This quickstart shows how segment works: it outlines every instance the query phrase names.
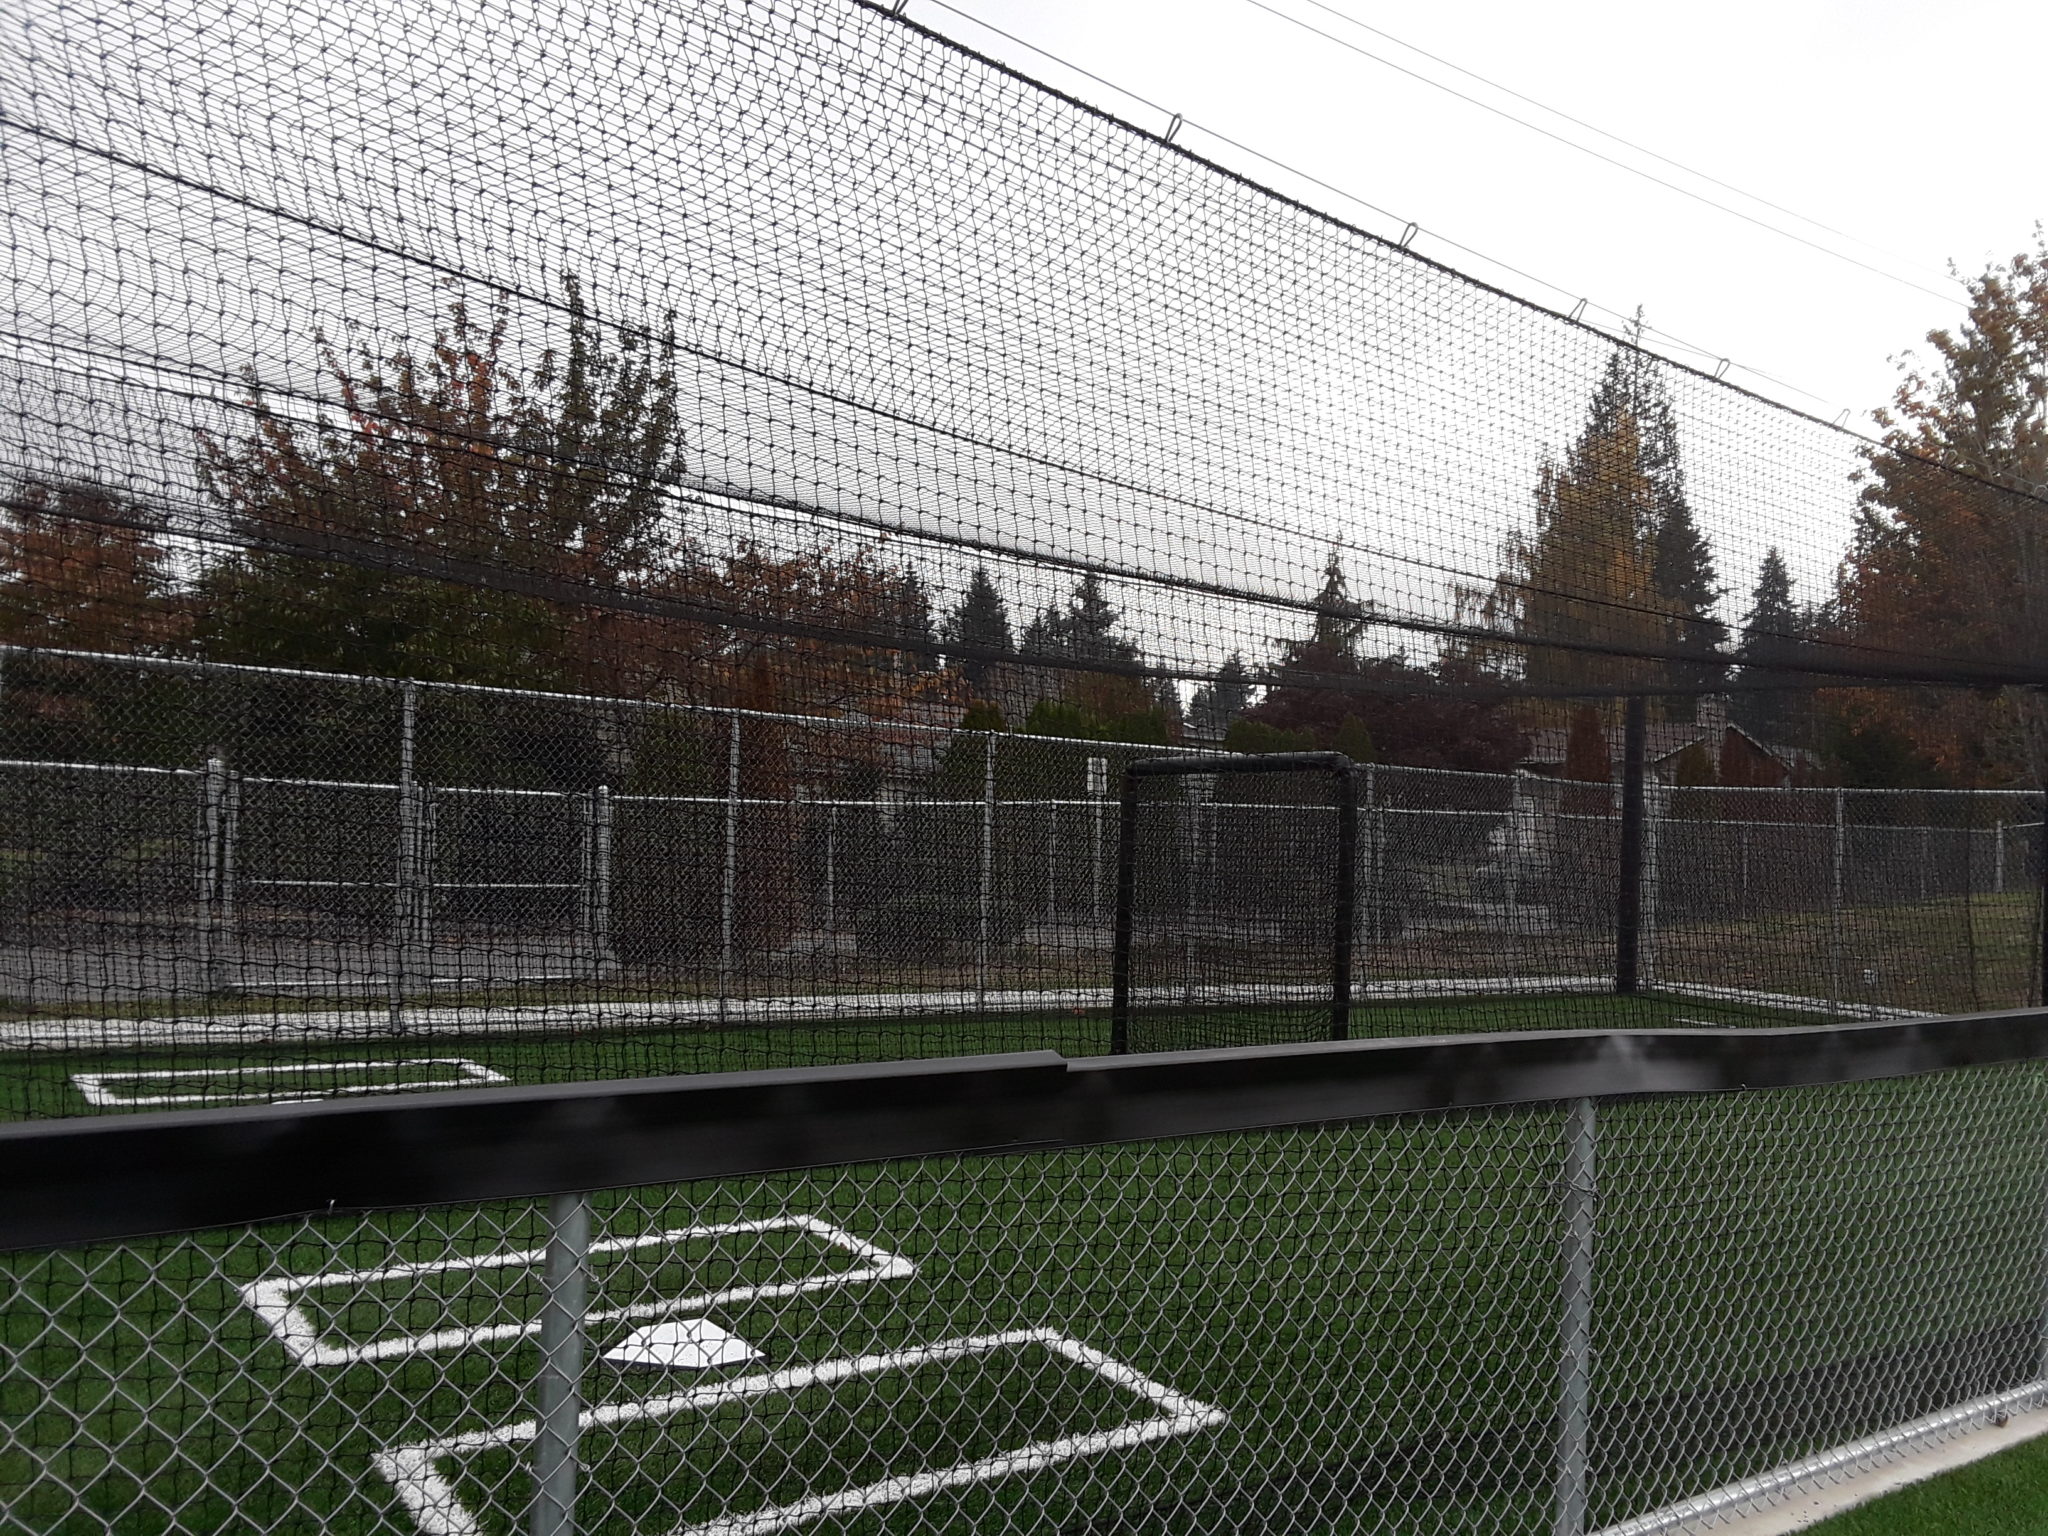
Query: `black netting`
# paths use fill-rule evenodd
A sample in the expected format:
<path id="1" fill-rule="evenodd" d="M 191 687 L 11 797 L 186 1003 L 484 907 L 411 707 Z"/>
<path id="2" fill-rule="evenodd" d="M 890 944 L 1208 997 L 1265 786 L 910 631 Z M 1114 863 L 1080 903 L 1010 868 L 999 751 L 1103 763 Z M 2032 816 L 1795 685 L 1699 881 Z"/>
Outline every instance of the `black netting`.
<path id="1" fill-rule="evenodd" d="M 1759 1024 L 2020 1003 L 2038 994 L 2039 810 L 2041 730 L 2037 423 L 1965 434 L 1930 384 L 1876 440 L 1824 426 L 1297 205 L 860 0 L 743 0 L 544 11 L 496 1 L 390 17 L 282 0 L 16 7 L 0 50 L 0 206 L 9 258 L 0 399 L 0 1114 L 382 1091 L 445 1059 L 514 1082 L 1046 1047 L 1110 1049 L 1117 785 L 1132 759 L 1161 752 L 1338 751 L 1360 765 L 1349 1027 L 1358 1035 L 1613 1024 Z M 1175 1039 L 1291 1039 L 1335 1007 L 1333 869 L 1309 811 L 1222 797 L 1139 829 L 1161 872 L 1143 987 L 1238 988 L 1285 1014 Z M 1624 698 L 1648 700 L 1646 821 L 1631 824 L 1621 793 Z M 1971 335 L 2048 292 L 2024 261 L 2007 287 L 1976 286 Z"/>

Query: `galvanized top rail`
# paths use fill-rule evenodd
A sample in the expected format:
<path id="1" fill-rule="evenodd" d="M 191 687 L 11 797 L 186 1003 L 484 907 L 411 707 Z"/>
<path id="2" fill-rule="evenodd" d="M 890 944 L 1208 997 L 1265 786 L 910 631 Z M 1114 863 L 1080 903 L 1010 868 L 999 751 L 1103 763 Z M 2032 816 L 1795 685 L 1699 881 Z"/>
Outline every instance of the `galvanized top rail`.
<path id="1" fill-rule="evenodd" d="M 1070 1060 L 1051 1052 L 423 1094 L 396 1100 L 231 1108 L 0 1126 L 0 1250 L 65 1245 L 338 1211 L 429 1205 L 937 1155 L 997 1154 L 1625 1095 L 1718 1093 L 1860 1082 L 2048 1059 L 2048 1008 L 1939 1018 L 1777 1029 L 1531 1032 L 1403 1040 L 1356 1041 Z"/>

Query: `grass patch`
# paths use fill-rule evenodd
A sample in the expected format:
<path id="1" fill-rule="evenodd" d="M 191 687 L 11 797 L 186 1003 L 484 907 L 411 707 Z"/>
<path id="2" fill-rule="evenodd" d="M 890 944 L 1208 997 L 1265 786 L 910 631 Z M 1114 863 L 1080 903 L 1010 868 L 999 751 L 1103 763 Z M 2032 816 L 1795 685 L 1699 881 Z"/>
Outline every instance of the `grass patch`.
<path id="1" fill-rule="evenodd" d="M 1967 1532 L 1974 1536 L 2048 1536 L 2048 1438 L 2036 1440 L 1875 1500 L 1809 1528 L 1812 1536 L 1926 1536 L 1930 1533 Z"/>

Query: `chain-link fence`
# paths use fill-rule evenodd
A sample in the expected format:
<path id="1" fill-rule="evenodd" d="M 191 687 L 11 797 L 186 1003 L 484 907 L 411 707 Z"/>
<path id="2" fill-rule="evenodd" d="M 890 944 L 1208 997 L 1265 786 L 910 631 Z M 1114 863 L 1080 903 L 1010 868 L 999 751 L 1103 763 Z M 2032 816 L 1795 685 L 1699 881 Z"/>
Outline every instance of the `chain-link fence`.
<path id="1" fill-rule="evenodd" d="M 917 720 L 829 719 L 193 664 L 15 654 L 1 707 L 42 750 L 103 754 L 0 762 L 0 1036 L 15 1114 L 82 1111 L 71 1073 L 127 1072 L 138 1101 L 164 1097 L 163 1073 L 266 1072 L 324 1050 L 336 1060 L 458 1058 L 524 1082 L 1045 1046 L 1079 1054 L 1109 1049 L 1119 796 L 1128 765 L 1162 748 L 961 729 Z M 1614 785 L 1366 764 L 1356 774 L 1350 1032 L 1359 1035 L 1681 1020 L 1713 1024 L 2012 1006 L 2033 1000 L 2039 973 L 2040 799 L 2033 794 L 1650 787 L 1639 863 L 1641 992 L 1626 1016 L 1614 996 L 1622 818 Z M 1232 941 L 1242 984 L 1209 1000 L 1244 1014 L 1229 1039 L 1295 1038 L 1277 1012 L 1329 1013 L 1332 848 L 1291 809 L 1230 790 L 1193 796 L 1142 838 L 1144 855 L 1180 872 L 1146 918 L 1162 935 L 1139 986 L 1161 1000 L 1206 988 Z M 113 704 L 62 731 L 25 705 L 51 677 Z"/>
<path id="2" fill-rule="evenodd" d="M 2036 1403 L 2047 1390 L 2040 1212 L 2048 1195 L 2041 1019 L 2001 1041 L 1950 1025 L 1949 1058 L 1979 1064 L 1904 1079 L 1514 1103 L 1517 1095 L 1631 1080 L 1601 1066 L 1597 1044 L 1330 1046 L 1264 1063 L 1241 1053 L 1153 1067 L 1142 1057 L 1082 1074 L 1039 1062 L 867 1084 L 797 1072 L 751 1090 L 711 1078 L 687 1107 L 630 1109 L 631 1132 L 586 1094 L 573 1125 L 527 1094 L 505 1103 L 502 1151 L 431 1102 L 363 1107 L 377 1119 L 351 1132 L 349 1110 L 269 1123 L 295 1167 L 199 1172 L 227 1141 L 153 1142 L 160 1176 L 211 1179 L 231 1200 L 303 1201 L 303 1190 L 359 1187 L 363 1163 L 398 1169 L 364 1134 L 395 1135 L 412 1150 L 391 1189 L 675 1163 L 665 1147 L 750 1092 L 730 1168 L 780 1141 L 822 1164 L 791 1171 L 364 1212 L 13 1253 L 5 1262 L 10 1349 L 0 1370 L 0 1475 L 13 1529 L 737 1534 L 856 1525 L 895 1532 L 1676 1531 Z M 109 1209 L 57 1210 L 148 1140 L 140 1122 L 102 1122 L 47 1148 L 15 1134 L 18 1167 L 0 1234 L 113 1229 L 176 1208 L 129 1189 Z M 1704 1084 L 1856 1073 L 1868 1054 L 1904 1059 L 1887 1026 L 1798 1032 L 1717 1056 L 1667 1035 L 1652 1069 Z M 930 1155 L 832 1164 L 843 1125 L 876 1099 L 884 1144 L 936 1146 Z M 911 1103 L 944 1105 L 947 1129 L 905 1129 Z M 1373 1096 L 1440 1108 L 1366 1113 Z"/>

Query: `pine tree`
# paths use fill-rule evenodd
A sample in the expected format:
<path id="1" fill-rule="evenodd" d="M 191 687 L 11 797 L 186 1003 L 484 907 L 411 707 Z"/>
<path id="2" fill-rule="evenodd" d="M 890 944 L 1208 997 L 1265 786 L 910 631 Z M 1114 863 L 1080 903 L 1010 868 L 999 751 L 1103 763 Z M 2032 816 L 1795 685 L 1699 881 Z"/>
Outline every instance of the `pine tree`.
<path id="1" fill-rule="evenodd" d="M 941 632 L 941 643 L 948 647 L 971 647 L 979 651 L 1008 655 L 1015 651 L 1007 606 L 998 587 L 984 565 L 977 565 L 957 606 L 947 615 Z M 976 695 L 984 695 L 988 691 L 990 675 L 998 662 L 986 656 L 961 656 L 953 662 Z"/>
<path id="2" fill-rule="evenodd" d="M 1320 653 L 1332 657 L 1357 658 L 1359 646 L 1369 622 L 1368 608 L 1351 597 L 1338 549 L 1333 548 L 1326 562 L 1322 585 L 1315 600 L 1314 609 L 1316 616 L 1310 644 Z"/>
<path id="3" fill-rule="evenodd" d="M 1624 415 L 1633 420 L 1637 437 L 1637 463 L 1650 492 L 1639 535 L 1649 560 L 1651 589 L 1667 615 L 1664 639 L 1669 646 L 1697 659 L 1666 662 L 1664 675 L 1678 688 L 1695 688 L 1718 681 L 1724 670 L 1712 661 L 1727 640 L 1727 627 L 1713 613 L 1722 593 L 1710 544 L 1693 515 L 1687 494 L 1674 409 L 1665 379 L 1652 358 L 1635 347 L 1614 352 L 1590 412 L 1589 429 L 1612 433 Z M 1696 695 L 1678 694 L 1668 706 L 1676 717 L 1689 720 L 1695 717 Z M 1639 337 L 1644 317 L 1638 310 L 1634 332 Z"/>
<path id="4" fill-rule="evenodd" d="M 1196 689 L 1188 709 L 1188 722 L 1195 732 L 1206 737 L 1222 737 L 1235 720 L 1249 707 L 1253 690 L 1251 674 L 1240 652 L 1233 652 L 1218 670 L 1216 676 Z"/>
<path id="5" fill-rule="evenodd" d="M 1789 743 L 1805 745 L 1810 734 L 1811 710 L 1794 692 L 1800 677 L 1784 670 L 1787 663 L 1797 660 L 1810 643 L 1811 615 L 1796 600 L 1793 581 L 1780 549 L 1770 547 L 1761 561 L 1748 612 L 1742 621 L 1741 668 L 1735 678 L 1741 684 L 1774 685 L 1769 691 L 1736 690 L 1730 711 L 1732 721 L 1766 744 Z"/>

